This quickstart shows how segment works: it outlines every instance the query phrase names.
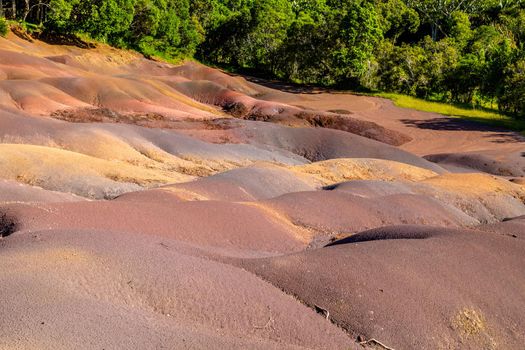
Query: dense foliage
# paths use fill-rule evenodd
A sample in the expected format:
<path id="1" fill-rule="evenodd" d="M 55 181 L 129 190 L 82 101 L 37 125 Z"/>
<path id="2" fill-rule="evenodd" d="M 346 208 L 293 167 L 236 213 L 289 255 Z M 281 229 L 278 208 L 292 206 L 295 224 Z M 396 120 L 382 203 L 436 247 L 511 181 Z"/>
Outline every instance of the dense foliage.
<path id="1" fill-rule="evenodd" d="M 4 18 L 0 17 L 0 36 L 4 36 L 6 35 L 8 30 L 8 26 L 6 20 Z"/>
<path id="2" fill-rule="evenodd" d="M 497 104 L 502 111 L 525 117 L 525 1 L 519 0 L 219 0 L 0 0 L 0 15 L 42 25 L 46 30 L 61 33 L 82 33 L 117 46 L 134 48 L 147 55 L 167 58 L 194 57 L 206 62 L 241 69 L 249 69 L 300 83 L 331 85 L 404 93 L 413 96 L 474 105 Z"/>

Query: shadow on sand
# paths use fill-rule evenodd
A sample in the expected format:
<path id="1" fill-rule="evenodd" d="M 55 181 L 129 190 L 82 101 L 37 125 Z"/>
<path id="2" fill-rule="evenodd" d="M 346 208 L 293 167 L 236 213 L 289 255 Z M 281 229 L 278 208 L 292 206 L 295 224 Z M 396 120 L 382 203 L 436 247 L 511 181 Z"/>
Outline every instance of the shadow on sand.
<path id="1" fill-rule="evenodd" d="M 486 136 L 496 138 L 493 142 L 497 143 L 514 142 L 525 142 L 525 137 L 517 132 L 501 127 L 484 124 L 480 122 L 448 117 L 439 117 L 427 120 L 411 119 L 402 119 L 401 122 L 408 126 L 415 127 L 422 129 L 453 131 L 474 131 L 491 133 Z"/>
<path id="2" fill-rule="evenodd" d="M 329 93 L 334 92 L 329 89 L 321 87 L 315 86 L 305 85 L 290 83 L 258 77 L 246 75 L 242 75 L 243 78 L 250 82 L 269 88 L 277 90 L 284 92 L 295 94 L 312 94 Z"/>

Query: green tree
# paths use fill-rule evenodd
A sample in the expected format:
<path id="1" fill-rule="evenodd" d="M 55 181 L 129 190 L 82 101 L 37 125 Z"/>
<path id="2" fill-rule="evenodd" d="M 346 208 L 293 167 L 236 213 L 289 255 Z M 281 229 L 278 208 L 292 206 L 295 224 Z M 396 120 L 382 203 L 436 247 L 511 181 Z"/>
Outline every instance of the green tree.
<path id="1" fill-rule="evenodd" d="M 473 33 L 471 27 L 471 22 L 469 18 L 468 14 L 462 11 L 456 11 L 451 14 L 450 21 L 451 27 L 450 31 L 450 35 L 454 40 L 457 44 L 460 49 L 465 48 L 472 37 Z"/>
<path id="2" fill-rule="evenodd" d="M 79 1 L 77 5 L 73 7 L 71 14 L 71 19 L 75 28 L 90 34 L 94 38 L 112 43 L 119 43 L 121 38 L 120 34 L 124 33 L 130 27 L 134 14 L 134 0 L 97 0 L 95 1 Z"/>
<path id="3" fill-rule="evenodd" d="M 502 111 L 521 118 L 525 117 L 525 59 L 520 59 L 508 66 L 505 71 L 505 78 L 503 84 L 503 90 L 499 100 L 499 106 Z"/>
<path id="4" fill-rule="evenodd" d="M 472 54 L 468 54 L 461 57 L 458 63 L 454 68 L 450 69 L 445 81 L 453 101 L 468 104 L 472 103 L 476 93 L 481 87 L 483 80 L 484 73 L 486 72 L 486 62 L 479 56 Z"/>
<path id="5" fill-rule="evenodd" d="M 1 17 L 0 18 L 0 36 L 6 36 L 8 31 L 8 26 L 6 21 L 5 18 Z"/>
<path id="6" fill-rule="evenodd" d="M 416 10 L 407 6 L 403 0 L 377 0 L 375 5 L 380 16 L 381 27 L 385 37 L 390 38 L 396 43 L 400 36 L 407 32 L 410 33 L 416 33 L 420 25 L 420 19 Z"/>
<path id="7" fill-rule="evenodd" d="M 288 38 L 279 55 L 281 59 L 279 66 L 283 75 L 293 80 L 310 83 L 357 85 L 360 77 L 365 74 L 369 64 L 373 58 L 373 51 L 383 37 L 379 15 L 371 2 L 355 0 L 345 0 L 341 1 L 310 1 L 307 6 L 296 9 L 296 19 L 292 24 L 288 33 Z"/>
<path id="8" fill-rule="evenodd" d="M 485 65 L 481 80 L 480 93 L 493 101 L 500 93 L 502 87 L 504 72 L 506 68 L 511 62 L 516 53 L 516 47 L 513 41 L 494 26 L 480 26 L 475 31 L 470 45 L 467 49 L 469 53 L 476 54 Z"/>
<path id="9" fill-rule="evenodd" d="M 429 24 L 431 29 L 431 36 L 434 41 L 438 41 L 438 34 L 446 35 L 448 34 L 444 28 L 446 22 L 450 21 L 454 13 L 461 11 L 469 15 L 477 15 L 493 5 L 493 0 L 409 0 L 405 0 L 408 6 L 418 11 L 423 22 Z"/>
<path id="10" fill-rule="evenodd" d="M 429 37 L 427 37 L 417 45 L 412 45 L 404 44 L 400 46 L 395 46 L 391 44 L 383 46 L 377 51 L 379 67 L 377 74 L 378 74 L 378 86 L 381 90 L 404 93 L 410 95 L 424 98 L 428 98 L 434 94 L 442 94 L 446 92 L 446 87 L 444 82 L 449 70 L 456 66 L 459 54 L 455 45 L 449 40 L 442 40 L 438 42 L 433 42 Z"/>
<path id="11" fill-rule="evenodd" d="M 271 70 L 274 64 L 276 52 L 287 37 L 287 31 L 293 19 L 291 3 L 287 0 L 270 0 L 252 1 L 242 0 L 235 2 L 230 2 L 229 10 L 223 7 L 214 5 L 213 10 L 213 15 L 204 16 L 200 14 L 200 23 L 205 23 L 206 40 L 201 46 L 200 56 L 205 59 L 220 63 L 233 65 L 246 68 L 261 68 Z"/>

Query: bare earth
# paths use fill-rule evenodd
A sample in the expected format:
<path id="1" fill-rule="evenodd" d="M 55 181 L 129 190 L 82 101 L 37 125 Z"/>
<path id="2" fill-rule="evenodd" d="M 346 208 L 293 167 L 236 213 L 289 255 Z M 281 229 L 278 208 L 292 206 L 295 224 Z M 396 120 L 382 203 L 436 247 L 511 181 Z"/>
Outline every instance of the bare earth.
<path id="1" fill-rule="evenodd" d="M 177 66 L 147 60 L 133 53 L 101 46 L 91 50 L 27 41 L 12 35 L 0 40 L 0 293 L 0 349 L 521 349 L 525 340 L 525 140 L 520 134 L 433 114 L 397 108 L 389 100 L 305 89 L 230 75 L 193 62 Z"/>

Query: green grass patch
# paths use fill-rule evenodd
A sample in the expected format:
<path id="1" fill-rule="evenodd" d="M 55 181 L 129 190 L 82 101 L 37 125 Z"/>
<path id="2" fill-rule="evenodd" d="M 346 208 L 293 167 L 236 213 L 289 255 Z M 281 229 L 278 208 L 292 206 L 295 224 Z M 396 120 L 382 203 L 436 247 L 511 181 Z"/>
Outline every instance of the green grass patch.
<path id="1" fill-rule="evenodd" d="M 524 133 L 525 131 L 525 120 L 515 119 L 500 113 L 496 110 L 487 108 L 481 108 L 477 109 L 466 106 L 461 106 L 438 102 L 429 101 L 405 95 L 392 93 L 376 93 L 374 96 L 385 98 L 392 100 L 396 106 L 404 108 L 414 109 L 420 111 L 436 113 L 453 117 L 502 127 Z"/>

